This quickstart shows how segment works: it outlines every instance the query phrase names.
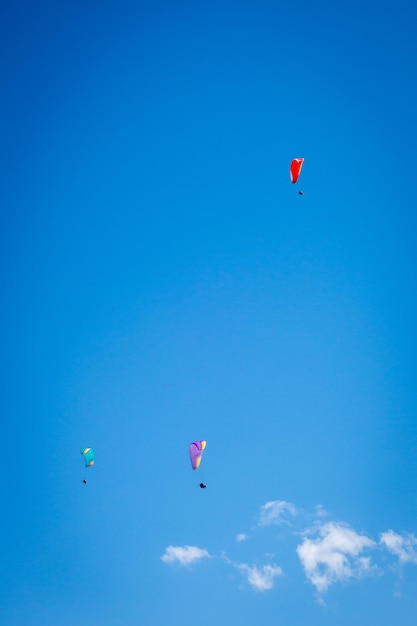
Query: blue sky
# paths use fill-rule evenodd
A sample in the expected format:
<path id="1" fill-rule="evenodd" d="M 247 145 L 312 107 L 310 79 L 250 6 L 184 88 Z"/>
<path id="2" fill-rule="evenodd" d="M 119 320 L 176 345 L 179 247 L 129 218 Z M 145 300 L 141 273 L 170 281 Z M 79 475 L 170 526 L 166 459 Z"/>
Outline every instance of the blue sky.
<path id="1" fill-rule="evenodd" d="M 414 625 L 417 613 L 417 468 L 416 201 L 415 197 L 417 80 L 416 6 L 403 0 L 391 5 L 369 1 L 345 3 L 213 2 L 108 2 L 18 3 L 1 9 L 1 278 L 2 298 L 3 512 L 1 516 L 0 622 L 8 626 L 72 626 L 81 620 L 102 626 L 211 625 L 277 623 Z M 198 438 L 208 440 L 200 471 L 191 472 L 187 445 Z M 97 458 L 85 487 L 81 448 L 92 445 Z M 289 184 L 289 161 L 302 155 L 306 160 L 298 186 Z"/>

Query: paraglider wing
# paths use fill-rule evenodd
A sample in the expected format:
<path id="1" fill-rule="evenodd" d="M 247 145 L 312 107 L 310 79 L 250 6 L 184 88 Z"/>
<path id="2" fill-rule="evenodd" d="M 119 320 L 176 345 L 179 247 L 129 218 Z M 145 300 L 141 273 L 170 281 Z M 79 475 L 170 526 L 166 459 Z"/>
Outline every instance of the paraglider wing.
<path id="1" fill-rule="evenodd" d="M 190 461 L 191 461 L 192 469 L 195 470 L 200 466 L 202 456 L 202 452 L 206 446 L 206 441 L 202 440 L 200 441 L 192 442 L 189 447 Z"/>
<path id="2" fill-rule="evenodd" d="M 81 454 L 83 455 L 86 467 L 90 467 L 94 465 L 94 453 L 92 449 L 90 448 L 85 448 L 81 450 Z"/>
<path id="3" fill-rule="evenodd" d="M 290 167 L 290 178 L 292 183 L 294 184 L 296 183 L 298 179 L 303 165 L 304 159 L 305 158 L 297 158 L 292 160 Z"/>

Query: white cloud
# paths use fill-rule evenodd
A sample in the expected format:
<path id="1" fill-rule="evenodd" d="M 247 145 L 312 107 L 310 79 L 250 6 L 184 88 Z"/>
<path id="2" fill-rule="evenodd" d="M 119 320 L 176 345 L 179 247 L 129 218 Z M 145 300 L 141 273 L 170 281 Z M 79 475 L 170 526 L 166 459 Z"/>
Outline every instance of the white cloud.
<path id="1" fill-rule="evenodd" d="M 259 526 L 266 526 L 272 524 L 288 524 L 288 516 L 295 516 L 297 512 L 295 506 L 291 503 L 279 500 L 270 501 L 263 505 L 260 512 L 259 521 Z"/>
<path id="2" fill-rule="evenodd" d="M 335 582 L 344 581 L 353 578 L 359 578 L 376 570 L 371 564 L 370 557 L 360 556 L 364 549 L 375 547 L 375 542 L 366 536 L 357 533 L 346 525 L 334 522 L 329 522 L 320 527 L 317 532 L 319 536 L 314 539 L 305 538 L 301 544 L 297 546 L 297 553 L 309 580 L 316 588 L 319 593 L 325 593 L 330 585 Z"/>
<path id="3" fill-rule="evenodd" d="M 251 567 L 246 564 L 241 564 L 236 567 L 246 574 L 249 584 L 255 589 L 259 591 L 265 591 L 274 587 L 274 579 L 283 575 L 283 571 L 279 566 L 273 565 L 265 565 L 259 568 L 255 566 Z"/>
<path id="4" fill-rule="evenodd" d="M 358 533 L 347 524 L 328 520 L 327 513 L 323 506 L 319 505 L 309 513 L 289 502 L 281 500 L 267 501 L 260 509 L 257 526 L 263 528 L 273 525 L 281 525 L 285 528 L 278 533 L 274 533 L 278 542 L 286 541 L 286 535 L 296 541 L 295 536 L 299 537 L 296 552 L 308 580 L 316 590 L 316 598 L 320 603 L 324 604 L 324 595 L 332 584 L 356 580 L 382 572 L 371 555 L 373 549 L 376 559 L 383 549 L 398 559 L 400 576 L 402 577 L 402 566 L 406 564 L 417 564 L 417 536 L 411 533 L 397 533 L 392 530 L 381 533 L 377 542 L 364 534 Z M 230 559 L 224 550 L 217 553 L 217 561 L 225 566 L 235 568 L 244 576 L 250 587 L 261 592 L 269 590 L 275 586 L 277 578 L 284 575 L 282 568 L 272 562 L 276 558 L 272 551 L 267 555 L 264 545 L 260 559 L 269 564 L 261 566 L 254 566 Z M 189 545 L 179 546 L 169 545 L 160 559 L 166 563 L 189 567 L 205 559 L 214 558 L 207 549 Z M 251 537 L 251 544 L 256 545 L 255 537 L 244 532 L 235 535 L 235 540 L 239 545 L 234 548 L 240 552 L 246 548 L 240 545 Z M 303 533 L 294 533 L 293 516 L 297 516 L 299 524 L 313 523 Z M 276 551 L 277 547 L 274 543 L 269 546 Z"/>
<path id="5" fill-rule="evenodd" d="M 183 566 L 189 566 L 196 562 L 200 561 L 202 559 L 211 557 L 206 549 L 202 549 L 195 546 L 184 545 L 186 546 L 168 546 L 165 551 L 165 553 L 161 556 L 161 560 L 167 563 L 172 563 L 177 562 Z"/>
<path id="6" fill-rule="evenodd" d="M 397 556 L 401 564 L 412 563 L 417 564 L 417 538 L 412 534 L 408 534 L 400 535 L 391 530 L 380 534 L 380 541 L 388 551 Z"/>

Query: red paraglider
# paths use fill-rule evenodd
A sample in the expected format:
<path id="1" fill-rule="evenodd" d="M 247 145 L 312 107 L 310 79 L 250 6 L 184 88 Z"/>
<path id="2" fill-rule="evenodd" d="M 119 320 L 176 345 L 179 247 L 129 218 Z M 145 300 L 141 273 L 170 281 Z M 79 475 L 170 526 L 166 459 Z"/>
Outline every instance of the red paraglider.
<path id="1" fill-rule="evenodd" d="M 299 178 L 302 167 L 303 166 L 304 158 L 297 158 L 292 160 L 290 167 L 290 175 L 291 183 L 295 184 Z"/>

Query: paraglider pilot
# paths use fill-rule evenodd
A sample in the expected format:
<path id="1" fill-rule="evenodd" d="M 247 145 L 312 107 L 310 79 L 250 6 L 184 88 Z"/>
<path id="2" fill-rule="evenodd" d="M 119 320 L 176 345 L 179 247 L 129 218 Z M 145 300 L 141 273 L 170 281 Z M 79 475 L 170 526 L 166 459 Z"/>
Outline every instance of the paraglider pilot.
<path id="1" fill-rule="evenodd" d="M 204 489 L 206 488 L 206 484 L 202 482 L 201 482 L 199 486 L 200 486 L 200 488 Z"/>

